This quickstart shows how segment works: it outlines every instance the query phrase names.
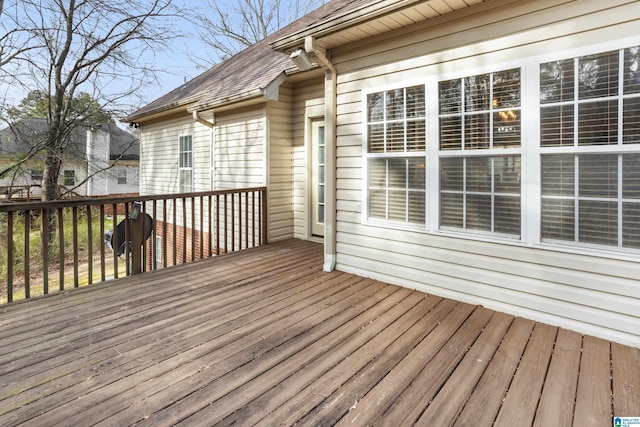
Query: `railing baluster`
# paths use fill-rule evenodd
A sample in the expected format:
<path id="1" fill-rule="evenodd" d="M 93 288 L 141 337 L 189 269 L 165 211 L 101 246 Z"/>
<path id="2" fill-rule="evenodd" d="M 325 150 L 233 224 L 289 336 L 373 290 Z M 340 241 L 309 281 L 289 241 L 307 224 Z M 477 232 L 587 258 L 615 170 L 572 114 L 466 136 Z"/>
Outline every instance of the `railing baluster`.
<path id="1" fill-rule="evenodd" d="M 255 191 L 251 193 L 252 195 L 252 244 L 255 248 L 256 244 L 256 206 L 255 199 L 256 193 Z"/>
<path id="2" fill-rule="evenodd" d="M 86 207 L 87 211 L 87 232 L 88 236 L 87 241 L 88 251 L 87 249 L 88 259 L 87 265 L 88 271 L 88 284 L 93 284 L 93 251 L 92 228 L 92 223 L 91 206 L 89 205 Z"/>
<path id="3" fill-rule="evenodd" d="M 249 192 L 245 192 L 245 247 L 249 249 Z"/>
<path id="4" fill-rule="evenodd" d="M 49 243 L 48 239 L 49 227 L 49 215 L 50 211 L 47 209 L 41 209 L 41 249 L 43 264 L 42 270 L 43 280 L 43 294 L 49 294 L 49 279 L 48 275 L 49 271 Z"/>
<path id="5" fill-rule="evenodd" d="M 211 195 L 208 195 L 208 257 L 212 257 L 212 245 L 213 241 L 212 237 L 212 208 L 211 204 L 213 199 Z"/>
<path id="6" fill-rule="evenodd" d="M 131 253 L 131 245 L 127 242 L 131 242 L 131 224 L 129 221 L 129 203 L 124 203 L 124 214 L 125 228 L 124 226 L 125 232 L 125 240 L 124 238 L 125 246 L 125 260 L 127 260 L 125 263 L 125 275 L 128 276 L 132 274 L 131 267 L 131 263 L 127 261 L 130 259 Z"/>
<path id="7" fill-rule="evenodd" d="M 115 247 L 113 247 L 113 252 L 112 256 L 114 273 L 114 278 L 119 278 L 118 257 L 118 253 L 117 255 L 118 250 L 119 242 L 123 237 L 119 236 L 117 225 L 117 204 L 113 202 L 112 207 L 112 228 L 113 226 L 112 242 L 115 243 Z"/>
<path id="8" fill-rule="evenodd" d="M 196 219 L 196 215 L 195 197 L 191 197 L 191 253 L 191 261 L 195 260 L 195 252 L 196 246 L 195 239 L 196 235 L 195 231 L 196 223 L 195 225 Z"/>
<path id="9" fill-rule="evenodd" d="M 199 235 L 200 239 L 199 252 L 199 259 L 204 259 L 204 220 L 203 222 L 204 214 L 204 203 L 203 196 L 199 196 L 199 203 L 200 211 L 199 209 L 200 216 L 199 214 L 200 222 L 200 231 Z"/>
<path id="10" fill-rule="evenodd" d="M 7 212 L 7 279 L 7 302 L 13 302 L 13 282 L 14 262 L 13 258 L 14 246 L 13 236 L 14 218 L 14 212 Z"/>
<path id="11" fill-rule="evenodd" d="M 100 249 L 101 271 L 101 281 L 106 281 L 106 269 L 105 262 L 106 264 L 105 255 L 105 245 L 103 241 L 99 245 Z M 104 204 L 100 204 L 99 213 L 100 211 L 100 235 L 103 239 L 105 235 L 105 226 L 104 222 L 105 216 L 105 209 Z"/>
<path id="12" fill-rule="evenodd" d="M 235 250 L 235 198 L 235 194 L 230 194 L 231 200 L 231 249 L 233 253 Z"/>
<path id="13" fill-rule="evenodd" d="M 224 253 L 228 253 L 228 247 L 227 243 L 228 239 L 228 221 L 227 223 L 228 215 L 227 199 L 227 195 L 225 192 L 224 197 L 224 230 L 225 234 L 224 243 Z"/>
<path id="14" fill-rule="evenodd" d="M 163 263 L 163 267 L 167 267 L 167 201 L 165 198 L 163 201 L 163 235 L 162 239 Z"/>
<path id="15" fill-rule="evenodd" d="M 25 298 L 30 298 L 30 257 L 30 219 L 31 215 L 29 210 L 25 210 L 23 224 L 24 222 L 24 233 L 25 237 L 24 248 L 24 284 Z"/>
<path id="16" fill-rule="evenodd" d="M 72 231 L 73 245 L 74 275 L 73 279 L 74 287 L 79 287 L 79 280 L 78 257 L 78 251 L 79 247 L 78 242 L 78 235 L 77 231 L 78 225 L 78 216 L 77 207 L 74 206 L 72 209 Z"/>
<path id="17" fill-rule="evenodd" d="M 62 291 L 64 290 L 64 283 L 65 279 L 64 270 L 65 259 L 64 236 L 64 221 L 63 208 L 59 207 L 57 211 L 58 215 L 57 222 L 58 220 L 59 244 L 59 290 Z"/>
<path id="18" fill-rule="evenodd" d="M 215 197 L 216 203 L 216 218 L 215 222 L 216 228 L 216 255 L 220 255 L 220 196 L 218 193 Z"/>
<path id="19" fill-rule="evenodd" d="M 183 264 L 186 263 L 187 241 L 187 217 L 186 198 L 182 196 L 182 243 L 183 241 L 182 259 L 181 261 Z"/>
<path id="20" fill-rule="evenodd" d="M 175 197 L 173 200 L 173 245 L 172 243 L 173 251 L 173 265 L 177 265 L 177 246 L 178 248 L 177 239 L 177 200 Z"/>

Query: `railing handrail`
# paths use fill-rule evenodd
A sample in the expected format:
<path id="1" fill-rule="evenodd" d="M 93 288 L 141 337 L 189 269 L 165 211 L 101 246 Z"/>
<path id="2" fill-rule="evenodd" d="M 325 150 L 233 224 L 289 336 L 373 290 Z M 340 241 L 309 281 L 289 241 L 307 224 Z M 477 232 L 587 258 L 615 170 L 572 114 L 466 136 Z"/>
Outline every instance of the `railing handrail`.
<path id="1" fill-rule="evenodd" d="M 131 203 L 135 201 L 149 201 L 167 199 L 195 198 L 231 194 L 267 191 L 267 186 L 254 187 L 235 189 L 230 189 L 185 193 L 168 193 L 149 195 L 143 195 L 119 197 L 88 197 L 50 201 L 39 201 L 15 202 L 8 200 L 4 202 L 0 202 L 0 212 L 15 212 L 23 210 L 38 210 L 53 209 L 69 207 L 77 207 L 126 203 Z"/>

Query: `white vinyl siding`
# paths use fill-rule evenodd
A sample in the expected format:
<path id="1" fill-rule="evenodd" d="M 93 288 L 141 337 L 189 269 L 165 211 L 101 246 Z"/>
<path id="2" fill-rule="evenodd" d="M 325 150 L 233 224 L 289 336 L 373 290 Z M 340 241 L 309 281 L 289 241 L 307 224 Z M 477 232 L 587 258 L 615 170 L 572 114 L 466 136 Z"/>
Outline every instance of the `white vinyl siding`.
<path id="1" fill-rule="evenodd" d="M 295 101 L 293 111 L 293 166 L 293 205 L 294 227 L 294 238 L 308 239 L 312 233 L 310 229 L 310 213 L 309 176 L 310 164 L 309 147 L 311 136 L 310 128 L 312 119 L 321 119 L 324 115 L 324 78 L 319 78 L 306 80 L 294 86 L 294 93 Z"/>
<path id="2" fill-rule="evenodd" d="M 640 289 L 637 272 L 638 255 L 625 250 L 601 246 L 597 249 L 546 241 L 540 237 L 542 209 L 542 160 L 554 147 L 540 148 L 540 64 L 620 49 L 640 44 L 637 27 L 640 11 L 635 2 L 586 0 L 578 2 L 505 2 L 502 7 L 494 7 L 490 2 L 444 19 L 438 19 L 390 34 L 373 37 L 332 51 L 332 60 L 338 69 L 337 166 L 337 269 L 351 272 L 572 329 L 636 346 L 640 345 Z M 427 217 L 421 230 L 389 223 L 375 223 L 362 215 L 367 211 L 367 177 L 364 172 L 366 122 L 365 93 L 425 84 L 428 114 L 430 123 L 438 123 L 438 82 L 515 69 L 522 71 L 521 147 L 486 153 L 490 159 L 520 156 L 521 188 L 522 236 L 505 239 L 495 235 L 475 234 L 466 229 L 440 230 L 440 163 L 443 159 L 469 155 L 444 153 L 432 143 L 439 140 L 438 129 L 427 126 L 427 166 L 432 173 L 427 180 Z M 571 156 L 592 148 L 563 147 Z M 634 154 L 631 144 L 626 144 L 628 154 Z M 622 203 L 631 198 L 623 193 Z"/>
<path id="3" fill-rule="evenodd" d="M 268 185 L 269 189 L 268 196 L 269 213 L 268 218 L 269 223 L 268 240 L 275 241 L 293 237 L 293 202 L 292 197 L 293 187 L 292 128 L 291 119 L 292 97 L 292 88 L 288 86 L 280 87 L 279 100 L 267 103 L 266 110 L 269 125 L 268 132 L 269 148 L 268 146 L 269 160 Z"/>

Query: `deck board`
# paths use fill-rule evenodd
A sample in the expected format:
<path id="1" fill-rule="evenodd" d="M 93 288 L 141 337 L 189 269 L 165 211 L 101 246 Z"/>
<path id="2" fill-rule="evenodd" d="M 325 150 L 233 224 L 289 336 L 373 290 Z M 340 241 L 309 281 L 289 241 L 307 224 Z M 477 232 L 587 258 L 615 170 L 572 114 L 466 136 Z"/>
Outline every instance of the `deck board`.
<path id="1" fill-rule="evenodd" d="M 15 303 L 0 308 L 0 425 L 222 425 L 461 425 L 610 425 L 612 417 L 640 415 L 640 350 L 626 346 L 439 297 L 345 273 L 322 271 L 323 246 L 309 242 L 291 240 L 237 253 Z"/>

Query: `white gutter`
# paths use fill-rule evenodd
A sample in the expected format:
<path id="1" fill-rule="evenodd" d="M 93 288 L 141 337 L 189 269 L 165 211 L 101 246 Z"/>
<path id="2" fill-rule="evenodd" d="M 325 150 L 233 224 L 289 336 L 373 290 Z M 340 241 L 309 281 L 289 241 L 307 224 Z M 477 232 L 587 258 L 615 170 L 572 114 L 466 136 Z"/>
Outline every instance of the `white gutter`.
<path id="1" fill-rule="evenodd" d="M 323 271 L 328 272 L 335 270 L 336 260 L 336 117 L 337 107 L 336 103 L 337 81 L 337 72 L 335 67 L 327 57 L 325 51 L 316 47 L 314 38 L 308 35 L 305 39 L 305 50 L 313 60 L 325 70 L 325 163 L 325 215 L 324 260 Z"/>

